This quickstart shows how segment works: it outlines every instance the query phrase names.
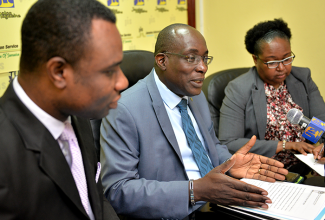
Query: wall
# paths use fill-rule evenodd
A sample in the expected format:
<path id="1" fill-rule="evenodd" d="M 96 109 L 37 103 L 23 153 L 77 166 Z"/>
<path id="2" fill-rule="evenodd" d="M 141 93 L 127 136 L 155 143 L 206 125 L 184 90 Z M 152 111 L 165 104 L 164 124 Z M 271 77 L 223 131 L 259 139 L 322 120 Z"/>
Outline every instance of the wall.
<path id="1" fill-rule="evenodd" d="M 321 94 L 325 95 L 325 89 L 321 83 L 325 81 L 325 74 L 323 74 L 323 52 L 325 48 L 324 40 L 325 36 L 325 0 L 307 0 L 291 0 L 285 1 L 275 0 L 271 2 L 258 0 L 229 0 L 225 1 L 217 0 L 196 0 L 196 28 L 202 32 L 206 39 L 210 53 L 215 58 L 210 66 L 207 75 L 223 69 L 252 66 L 254 61 L 245 49 L 244 38 L 246 32 L 258 22 L 281 17 L 288 23 L 293 35 L 292 40 L 292 51 L 297 55 L 293 65 L 311 68 L 312 77 L 320 89 Z M 135 5 L 133 0 L 119 0 L 119 6 L 108 6 L 115 11 L 117 18 L 117 24 L 122 36 L 124 50 L 136 49 L 153 50 L 157 32 L 168 24 L 177 22 L 186 23 L 187 19 L 186 6 L 180 5 L 184 1 L 176 0 L 166 0 L 166 5 L 158 5 L 159 0 L 145 0 L 144 6 Z M 14 8 L 2 8 L 0 3 L 0 29 L 2 34 L 0 40 L 0 97 L 11 80 L 18 72 L 18 65 L 20 50 L 20 26 L 25 13 L 36 0 L 0 0 L 0 2 L 14 3 Z M 1 49 L 7 45 L 19 45 L 15 48 Z M 103 4 L 108 5 L 110 1 L 100 0 Z M 8 57 L 8 51 L 14 56 Z M 141 9 L 148 13 L 140 13 Z M 8 12 L 13 13 L 8 17 Z M 2 55 L 6 53 L 6 58 Z"/>
<path id="2" fill-rule="evenodd" d="M 9 84 L 10 80 L 11 80 L 18 74 L 20 53 L 21 49 L 20 34 L 20 28 L 24 17 L 27 11 L 30 7 L 36 0 L 0 0 L 0 28 L 1 32 L 0 45 L 0 96 L 1 96 Z"/>
<path id="3" fill-rule="evenodd" d="M 196 0 L 196 26 L 206 38 L 209 51 L 209 55 L 213 55 L 214 59 L 210 65 L 207 75 L 223 69 L 254 66 L 253 60 L 245 48 L 244 39 L 247 31 L 260 21 L 271 20 L 275 18 L 281 18 L 288 23 L 292 33 L 291 47 L 296 56 L 293 65 L 310 68 L 312 73 L 312 77 L 318 86 L 323 96 L 325 96 L 325 87 L 321 85 L 325 80 L 324 65 L 323 63 L 325 47 L 325 15 L 324 11 L 325 7 L 325 0 L 314 0 L 310 1 L 302 0 L 289 0 L 285 1 L 281 0 L 266 1 L 260 0 L 231 0 L 223 1 L 219 0 L 215 1 L 209 0 Z"/>
<path id="4" fill-rule="evenodd" d="M 113 10 L 117 18 L 117 26 L 120 32 L 123 43 L 123 50 L 133 50 L 137 49 L 153 51 L 157 36 L 161 29 L 172 23 L 187 23 L 187 0 L 97 0 Z M 0 45 L 0 97 L 2 96 L 10 82 L 19 72 L 19 61 L 21 48 L 20 37 L 20 31 L 22 22 L 28 10 L 37 0 L 0 0 L 0 28 L 1 32 Z"/>
<path id="5" fill-rule="evenodd" d="M 123 50 L 132 50 L 139 49 L 143 50 L 154 51 L 154 47 L 158 33 L 165 27 L 173 23 L 187 23 L 187 4 L 186 0 L 118 0 L 120 1 L 112 0 L 107 1 L 103 0 L 98 0 L 107 6 L 115 12 L 117 19 L 117 26 L 121 35 L 123 43 Z"/>

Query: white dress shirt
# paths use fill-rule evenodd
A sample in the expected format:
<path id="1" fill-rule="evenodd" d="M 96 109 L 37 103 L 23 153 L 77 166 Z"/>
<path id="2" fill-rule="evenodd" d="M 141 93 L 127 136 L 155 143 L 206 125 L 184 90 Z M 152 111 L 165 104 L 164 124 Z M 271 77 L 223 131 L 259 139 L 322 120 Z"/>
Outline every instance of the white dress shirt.
<path id="1" fill-rule="evenodd" d="M 18 97 L 22 102 L 34 115 L 49 131 L 52 135 L 54 139 L 58 141 L 60 147 L 63 154 L 69 165 L 69 166 L 71 170 L 72 161 L 70 149 L 68 142 L 62 141 L 59 138 L 63 131 L 65 126 L 63 122 L 53 117 L 47 113 L 34 103 L 25 92 L 19 83 L 17 77 L 15 77 L 13 81 L 13 88 L 15 92 Z M 89 205 L 89 217 L 93 220 L 94 220 L 94 216 L 90 204 Z M 71 117 L 69 116 L 67 120 L 71 123 Z"/>
<path id="2" fill-rule="evenodd" d="M 185 169 L 189 179 L 197 179 L 201 178 L 201 175 L 193 154 L 189 146 L 184 132 L 182 128 L 182 124 L 181 115 L 177 106 L 182 99 L 188 99 L 187 95 L 181 98 L 177 95 L 168 89 L 165 84 L 162 83 L 156 73 L 154 71 L 154 78 L 160 94 L 162 98 L 172 126 L 175 135 L 177 140 L 178 145 L 180 148 L 182 158 Z M 187 108 L 188 113 L 191 119 L 197 135 L 201 142 L 204 148 L 205 148 L 204 140 L 201 134 L 200 130 L 192 113 L 190 109 L 191 108 Z"/>

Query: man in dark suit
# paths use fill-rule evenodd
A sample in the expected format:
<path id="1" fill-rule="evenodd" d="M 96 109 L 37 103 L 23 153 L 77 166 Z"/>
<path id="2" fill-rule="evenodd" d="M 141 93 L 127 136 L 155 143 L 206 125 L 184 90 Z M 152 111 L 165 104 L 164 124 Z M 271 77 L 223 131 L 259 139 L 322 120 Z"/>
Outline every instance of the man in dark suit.
<path id="1" fill-rule="evenodd" d="M 196 29 L 184 24 L 174 24 L 163 29 L 158 36 L 155 49 L 155 66 L 149 75 L 132 87 L 123 92 L 117 108 L 111 111 L 109 115 L 103 119 L 101 130 L 101 161 L 103 165 L 102 180 L 106 195 L 117 213 L 132 217 L 158 219 L 182 219 L 206 202 L 210 202 L 226 205 L 232 204 L 268 208 L 267 203 L 271 202 L 266 196 L 267 192 L 257 187 L 245 183 L 225 175 L 226 171 L 231 176 L 237 178 L 251 178 L 269 181 L 281 180 L 287 172 L 280 162 L 248 152 L 256 140 L 254 137 L 232 157 L 225 145 L 221 145 L 215 135 L 207 103 L 201 88 L 208 65 L 212 59 L 208 54 L 207 46 L 204 38 Z M 183 110 L 186 105 L 188 110 Z"/>
<path id="2" fill-rule="evenodd" d="M 94 0 L 39 0 L 31 7 L 24 20 L 21 31 L 22 43 L 22 50 L 20 64 L 20 73 L 13 81 L 0 99 L 0 219 L 19 219 L 36 220 L 53 219 L 57 220 L 118 219 L 117 215 L 109 203 L 104 199 L 101 181 L 99 177 L 100 171 L 100 164 L 97 160 L 89 120 L 84 118 L 100 118 L 108 114 L 109 109 L 116 108 L 120 91 L 126 88 L 128 83 L 119 66 L 122 60 L 122 44 L 120 36 L 115 24 L 115 16 L 108 8 Z"/>

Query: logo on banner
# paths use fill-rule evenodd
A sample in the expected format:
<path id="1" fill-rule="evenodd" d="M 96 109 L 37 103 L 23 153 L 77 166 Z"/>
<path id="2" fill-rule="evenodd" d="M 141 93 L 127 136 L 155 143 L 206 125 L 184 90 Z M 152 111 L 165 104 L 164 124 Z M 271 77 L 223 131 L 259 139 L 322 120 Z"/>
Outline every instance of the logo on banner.
<path id="1" fill-rule="evenodd" d="M 119 6 L 119 0 L 108 0 L 107 3 L 108 6 Z"/>
<path id="2" fill-rule="evenodd" d="M 169 10 L 162 7 L 160 8 L 156 7 L 155 11 L 156 9 L 156 11 L 164 13 L 164 12 L 168 12 Z"/>
<path id="3" fill-rule="evenodd" d="M 134 8 L 133 6 L 132 13 L 134 10 L 135 13 L 139 13 L 139 14 L 143 13 L 147 13 L 147 11 L 142 9 L 143 8 Z"/>
<path id="4" fill-rule="evenodd" d="M 12 12 L 8 12 L 4 11 L 5 12 L 0 12 L 0 16 L 1 20 L 3 18 L 7 19 L 10 18 L 20 18 L 21 16 L 19 14 L 15 15 L 17 14 L 12 14 Z M 1 9 L 1 5 L 0 7 Z"/>
<path id="5" fill-rule="evenodd" d="M 144 0 L 134 0 L 134 5 L 137 6 L 143 6 L 144 4 Z"/>
<path id="6" fill-rule="evenodd" d="M 146 37 L 152 37 L 157 38 L 157 37 L 160 32 L 161 31 L 148 31 L 150 32 L 146 32 Z"/>
<path id="7" fill-rule="evenodd" d="M 5 59 L 7 59 L 13 57 L 17 57 L 21 54 L 17 53 L 11 53 L 5 52 L 7 53 L 0 53 L 0 58 Z"/>
<path id="8" fill-rule="evenodd" d="M 19 56 L 19 53 L 10 54 L 8 53 L 2 53 L 2 55 L 0 55 L 0 58 L 4 58 L 5 59 L 13 57 Z"/>
<path id="9" fill-rule="evenodd" d="M 123 12 L 116 9 L 111 9 L 111 10 L 115 15 L 118 14 L 123 14 Z"/>
<path id="10" fill-rule="evenodd" d="M 181 5 L 185 5 L 186 1 L 187 0 L 178 0 L 178 4 Z"/>
<path id="11" fill-rule="evenodd" d="M 0 0 L 0 8 L 14 8 L 14 0 Z"/>
<path id="12" fill-rule="evenodd" d="M 0 46 L 0 49 L 9 49 L 18 48 L 18 45 L 12 44 L 14 45 L 10 45 Z"/>
<path id="13" fill-rule="evenodd" d="M 157 5 L 166 5 L 166 0 L 158 0 L 157 3 Z"/>
<path id="14" fill-rule="evenodd" d="M 181 11 L 187 11 L 187 9 L 183 7 L 177 7 L 176 5 L 176 10 L 183 12 Z"/>
<path id="15" fill-rule="evenodd" d="M 139 27 L 139 36 L 137 36 L 137 38 L 144 37 L 146 37 L 144 33 L 144 31 L 142 27 Z"/>

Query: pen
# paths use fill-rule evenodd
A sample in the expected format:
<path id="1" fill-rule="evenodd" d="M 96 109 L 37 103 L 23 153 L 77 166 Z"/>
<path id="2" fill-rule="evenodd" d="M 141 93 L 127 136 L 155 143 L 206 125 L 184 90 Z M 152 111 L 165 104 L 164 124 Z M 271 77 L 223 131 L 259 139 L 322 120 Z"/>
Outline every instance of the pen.
<path id="1" fill-rule="evenodd" d="M 325 144 L 325 143 L 323 143 L 323 147 L 322 148 L 319 152 L 315 160 L 314 165 L 318 159 L 319 155 L 320 157 L 321 152 L 323 152 Z"/>

